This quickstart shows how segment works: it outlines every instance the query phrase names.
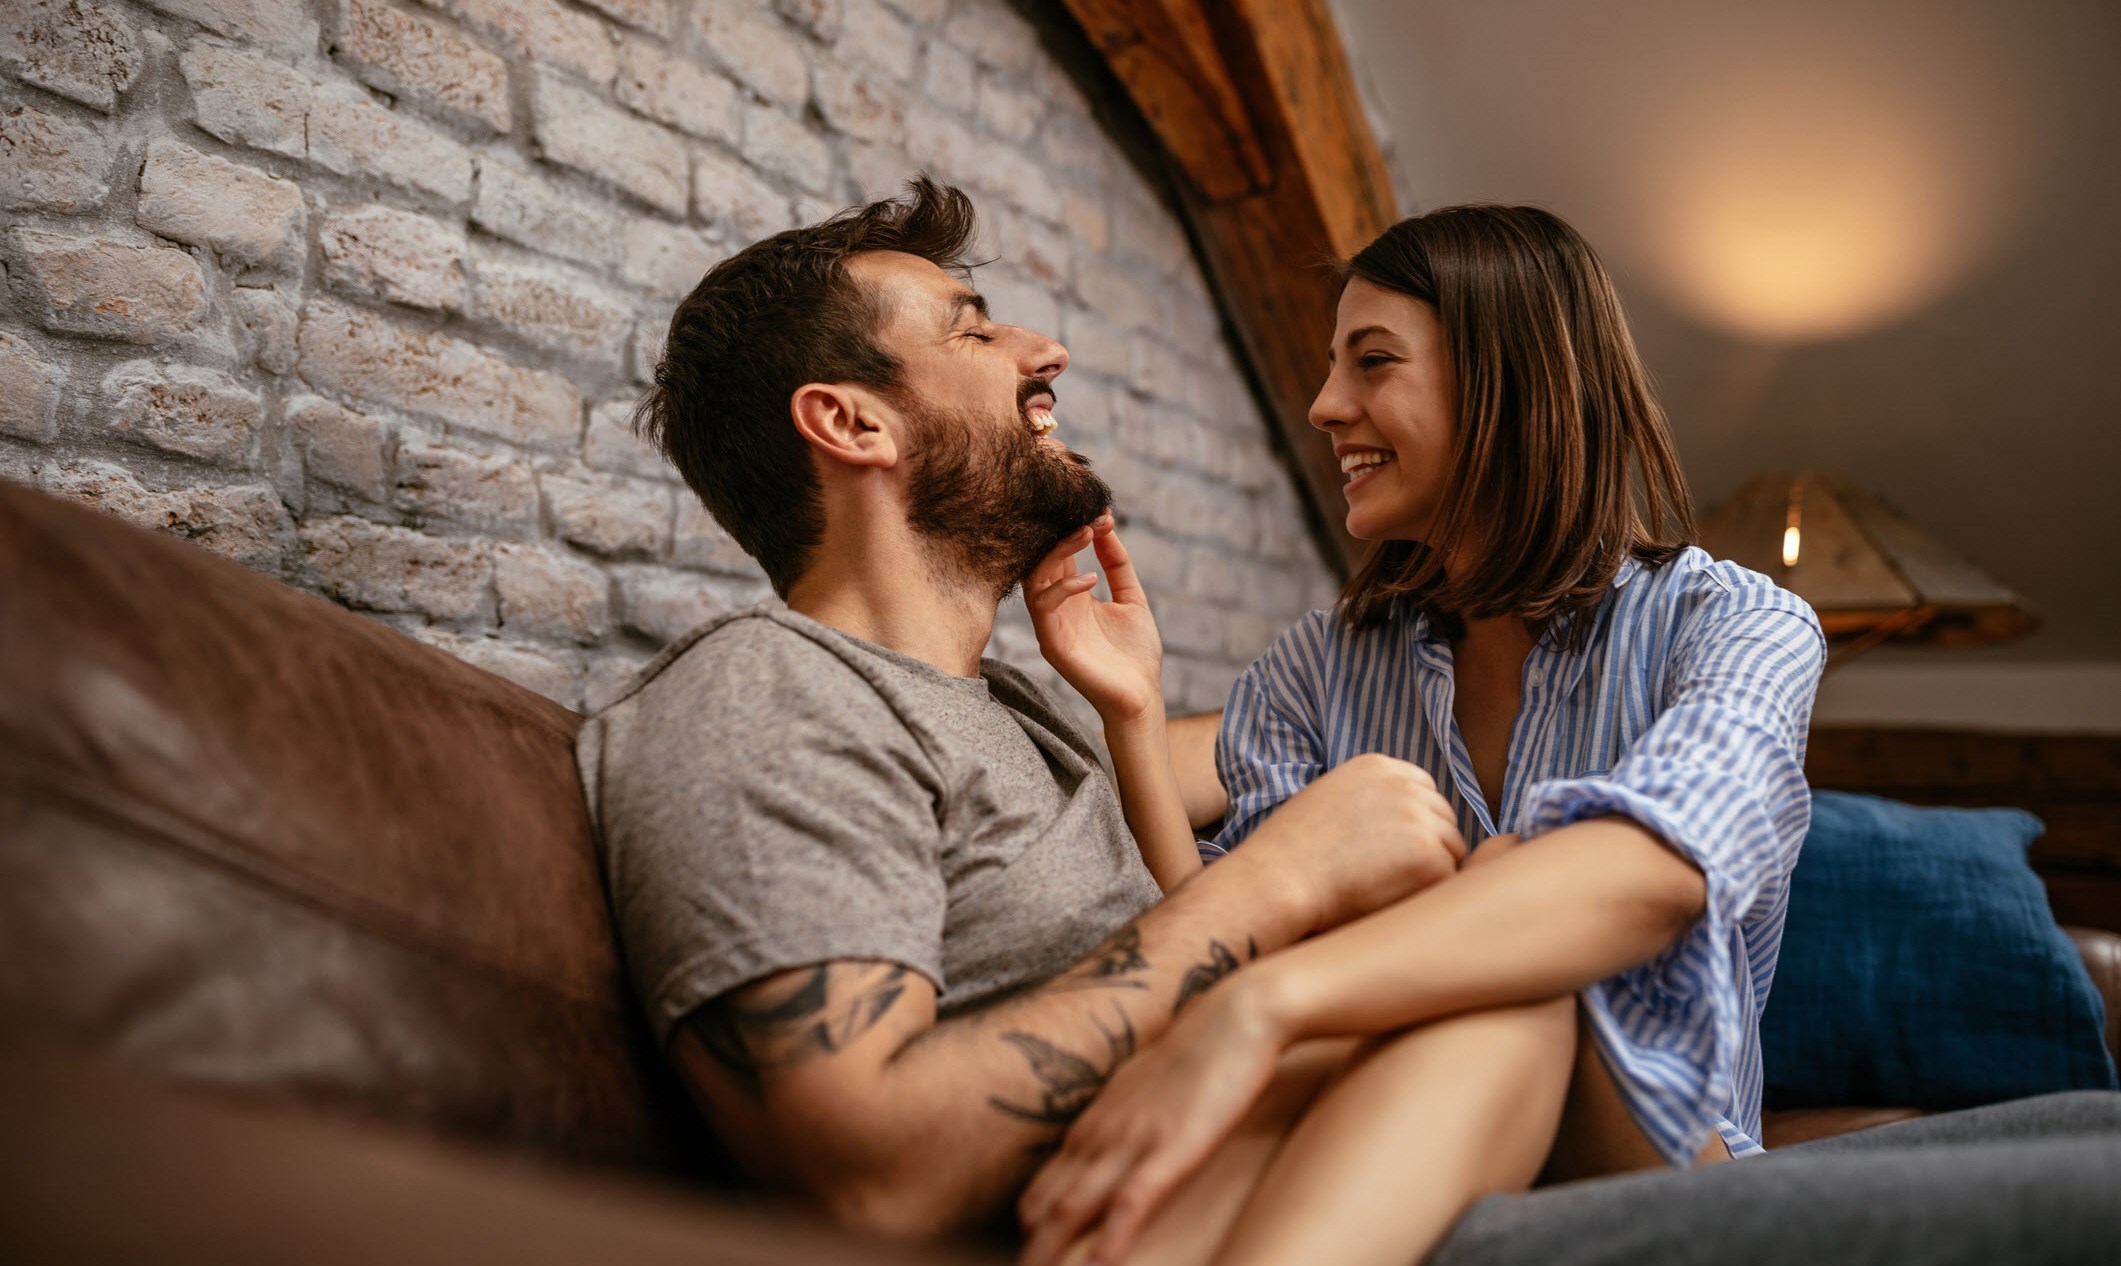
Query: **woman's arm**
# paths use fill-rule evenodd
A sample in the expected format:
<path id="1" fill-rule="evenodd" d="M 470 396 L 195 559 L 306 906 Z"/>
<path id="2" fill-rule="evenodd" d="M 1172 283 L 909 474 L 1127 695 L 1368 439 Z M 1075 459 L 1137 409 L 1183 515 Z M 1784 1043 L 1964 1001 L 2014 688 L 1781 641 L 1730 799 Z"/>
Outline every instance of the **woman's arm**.
<path id="1" fill-rule="evenodd" d="M 1024 595 L 1044 657 L 1094 706 L 1103 722 L 1126 822 L 1154 879 L 1167 895 L 1202 867 L 1172 766 L 1161 684 L 1161 643 L 1144 591 L 1108 514 L 1062 541 L 1024 581 Z M 1093 593 L 1098 577 L 1077 567 L 1075 553 L 1092 546 L 1110 587 L 1112 600 L 1101 603 Z"/>

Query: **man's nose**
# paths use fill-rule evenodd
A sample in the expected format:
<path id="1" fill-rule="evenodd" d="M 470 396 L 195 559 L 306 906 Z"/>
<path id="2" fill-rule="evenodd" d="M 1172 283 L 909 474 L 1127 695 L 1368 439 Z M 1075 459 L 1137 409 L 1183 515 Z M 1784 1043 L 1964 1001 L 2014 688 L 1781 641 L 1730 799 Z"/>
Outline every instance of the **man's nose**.
<path id="1" fill-rule="evenodd" d="M 1070 361 L 1066 348 L 1056 340 L 1029 330 L 1023 330 L 1025 343 L 1020 362 L 1020 369 L 1025 377 L 1049 379 L 1058 375 L 1066 369 Z"/>

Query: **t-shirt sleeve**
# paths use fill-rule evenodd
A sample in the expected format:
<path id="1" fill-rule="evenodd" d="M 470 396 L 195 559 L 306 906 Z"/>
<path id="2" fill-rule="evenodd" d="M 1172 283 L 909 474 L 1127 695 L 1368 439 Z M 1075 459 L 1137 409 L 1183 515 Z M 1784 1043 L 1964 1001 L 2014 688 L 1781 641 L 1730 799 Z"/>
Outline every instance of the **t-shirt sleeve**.
<path id="1" fill-rule="evenodd" d="M 1706 911 L 1688 934 L 1653 960 L 1585 991 L 1589 1019 L 1639 1123 L 1671 1164 L 1687 1164 L 1729 1098 L 1744 1026 L 1758 1021 L 1740 1001 L 1749 967 L 1741 924 L 1756 907 L 1784 893 L 1808 824 L 1810 800 L 1802 768 L 1810 715 L 1826 649 L 1816 616 L 1802 600 L 1762 579 L 1740 572 L 1738 584 L 1705 572 L 1668 658 L 1660 713 L 1611 771 L 1590 777 L 1548 781 L 1531 788 L 1521 819 L 1526 840 L 1587 818 L 1615 815 L 1633 819 L 1699 867 L 1706 879 Z"/>
<path id="2" fill-rule="evenodd" d="M 1200 848 L 1204 861 L 1212 861 L 1242 843 L 1276 808 L 1326 771 L 1317 689 L 1327 648 L 1329 612 L 1313 612 L 1283 635 L 1237 679 L 1225 710 L 1216 743 L 1217 772 L 1229 796 L 1224 825 L 1215 840 Z"/>
<path id="3" fill-rule="evenodd" d="M 702 641 L 620 711 L 597 718 L 595 804 L 611 896 L 627 968 L 660 1041 L 694 1008 L 736 987 L 780 971 L 840 958 L 897 961 L 944 988 L 941 945 L 946 909 L 938 809 L 940 780 L 917 738 L 870 682 L 833 653 L 788 629 L 736 627 Z"/>

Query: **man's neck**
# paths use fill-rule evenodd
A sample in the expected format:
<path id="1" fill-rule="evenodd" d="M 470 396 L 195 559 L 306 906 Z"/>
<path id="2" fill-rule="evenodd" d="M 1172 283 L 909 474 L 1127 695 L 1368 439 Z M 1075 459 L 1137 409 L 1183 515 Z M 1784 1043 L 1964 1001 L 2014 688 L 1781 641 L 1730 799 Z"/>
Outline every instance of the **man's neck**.
<path id="1" fill-rule="evenodd" d="M 947 673 L 963 677 L 978 677 L 980 656 L 991 635 L 998 605 L 990 592 L 957 583 L 916 549 L 877 543 L 870 548 L 847 550 L 817 549 L 818 562 L 792 586 L 788 596 L 789 609 L 848 634 L 926 662 Z"/>

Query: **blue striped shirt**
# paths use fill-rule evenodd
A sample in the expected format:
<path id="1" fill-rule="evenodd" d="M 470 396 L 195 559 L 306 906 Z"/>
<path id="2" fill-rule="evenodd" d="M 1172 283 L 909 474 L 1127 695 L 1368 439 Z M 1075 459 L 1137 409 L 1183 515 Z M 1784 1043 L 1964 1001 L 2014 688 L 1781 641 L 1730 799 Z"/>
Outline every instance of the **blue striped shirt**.
<path id="1" fill-rule="evenodd" d="M 1216 764 L 1231 799 L 1225 827 L 1201 852 L 1210 860 L 1242 842 L 1268 813 L 1319 775 L 1354 756 L 1377 751 L 1421 765 L 1455 806 L 1467 842 L 1514 831 L 1527 840 L 1579 820 L 1606 815 L 1630 817 L 1693 861 L 1706 876 L 1706 912 L 1685 937 L 1647 963 L 1590 987 L 1583 996 L 1589 1025 L 1625 1102 L 1651 1142 L 1672 1165 L 1687 1165 L 1715 1127 L 1735 1155 L 1758 1151 L 1761 1069 L 1758 1025 L 1776 964 L 1793 866 L 1808 826 L 1810 802 L 1802 768 L 1812 705 L 1826 650 L 1816 617 L 1807 603 L 1758 574 L 1690 547 L 1661 567 L 1627 559 L 1593 613 L 1597 623 L 1582 653 L 1561 650 L 1559 621 L 1529 653 L 1523 672 L 1521 707 L 1510 735 L 1499 822 L 1492 819 L 1455 720 L 1452 648 L 1423 615 L 1352 633 L 1329 611 L 1314 611 L 1281 637 L 1235 684 L 1218 738 Z"/>

